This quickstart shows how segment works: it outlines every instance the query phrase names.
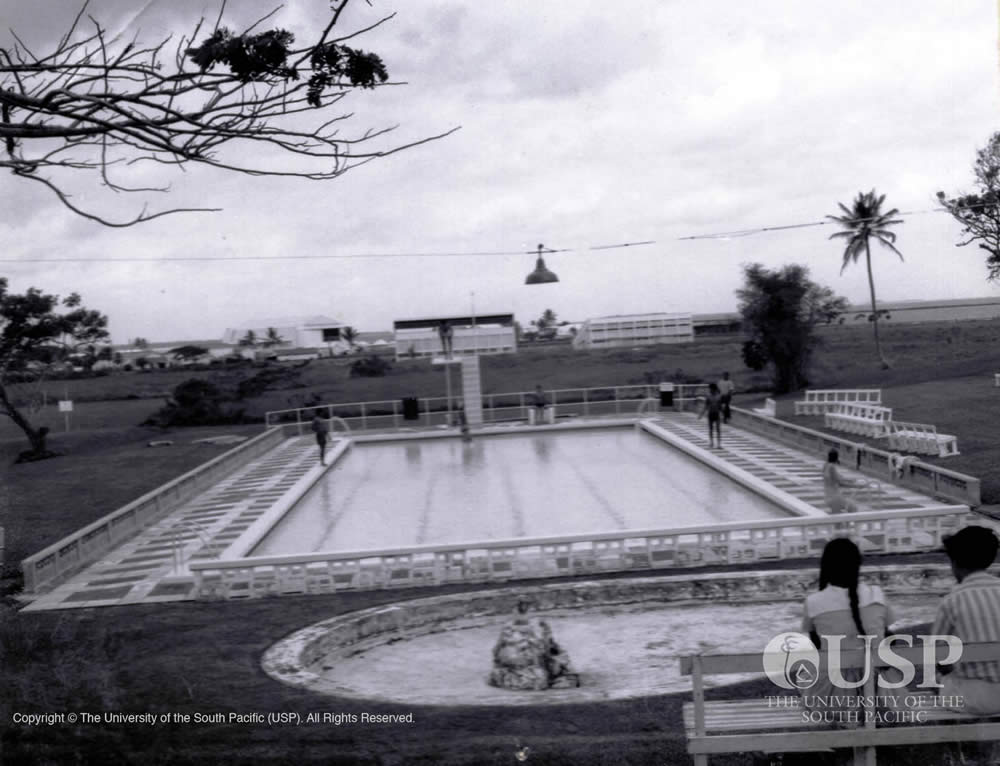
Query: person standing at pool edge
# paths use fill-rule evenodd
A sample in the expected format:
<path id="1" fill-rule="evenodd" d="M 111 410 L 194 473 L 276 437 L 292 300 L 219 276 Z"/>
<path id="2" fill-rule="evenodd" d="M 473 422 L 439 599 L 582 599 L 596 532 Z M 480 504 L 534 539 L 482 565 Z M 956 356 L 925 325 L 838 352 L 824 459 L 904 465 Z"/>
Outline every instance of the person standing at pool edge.
<path id="1" fill-rule="evenodd" d="M 464 406 L 464 402 L 459 401 L 457 405 L 456 419 L 459 426 L 462 439 L 462 441 L 467 443 L 472 441 L 470 433 L 470 428 Z"/>
<path id="2" fill-rule="evenodd" d="M 730 407 L 734 388 L 734 384 L 730 377 L 729 371 L 723 373 L 722 379 L 717 383 L 722 399 L 722 419 L 723 423 L 728 423 L 731 416 L 731 411 Z"/>
<path id="3" fill-rule="evenodd" d="M 698 416 L 699 419 L 707 413 L 708 417 L 708 424 L 710 443 L 710 448 L 714 448 L 717 440 L 717 445 L 721 450 L 721 427 L 720 423 L 723 405 L 723 401 L 717 384 L 711 383 L 709 386 L 709 392 L 703 404 L 702 409 Z"/>
<path id="4" fill-rule="evenodd" d="M 311 430 L 314 432 L 320 452 L 321 465 L 325 465 L 325 455 L 329 434 L 329 427 L 326 421 L 316 411 L 311 423 Z"/>

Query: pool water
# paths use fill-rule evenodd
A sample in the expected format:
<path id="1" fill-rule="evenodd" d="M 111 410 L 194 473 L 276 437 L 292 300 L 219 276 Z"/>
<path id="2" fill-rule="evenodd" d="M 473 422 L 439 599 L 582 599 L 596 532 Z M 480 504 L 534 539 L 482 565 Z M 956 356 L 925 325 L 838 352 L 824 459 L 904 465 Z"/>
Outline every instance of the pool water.
<path id="1" fill-rule="evenodd" d="M 634 428 L 601 429 L 476 437 L 470 444 L 451 438 L 354 445 L 252 551 L 254 556 L 319 551 L 355 550 L 530 537 L 540 537 L 704 525 L 723 522 L 787 517 L 785 510 L 649 434 Z"/>

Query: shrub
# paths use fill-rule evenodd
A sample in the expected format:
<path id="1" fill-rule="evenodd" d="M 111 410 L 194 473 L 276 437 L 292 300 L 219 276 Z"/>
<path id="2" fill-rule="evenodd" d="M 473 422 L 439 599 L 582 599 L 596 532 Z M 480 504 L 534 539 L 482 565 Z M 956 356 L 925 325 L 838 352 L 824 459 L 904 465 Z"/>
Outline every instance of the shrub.
<path id="1" fill-rule="evenodd" d="M 256 397 L 261 395 L 270 388 L 282 387 L 287 388 L 297 386 L 300 375 L 300 371 L 282 366 L 273 367 L 266 367 L 251 377 L 241 381 L 237 384 L 236 398 L 241 400 Z"/>
<path id="2" fill-rule="evenodd" d="M 215 384 L 205 380 L 194 378 L 183 382 L 175 387 L 171 398 L 166 405 L 142 424 L 162 427 L 183 426 L 219 425 L 243 422 L 243 410 L 225 406 L 228 398 Z"/>

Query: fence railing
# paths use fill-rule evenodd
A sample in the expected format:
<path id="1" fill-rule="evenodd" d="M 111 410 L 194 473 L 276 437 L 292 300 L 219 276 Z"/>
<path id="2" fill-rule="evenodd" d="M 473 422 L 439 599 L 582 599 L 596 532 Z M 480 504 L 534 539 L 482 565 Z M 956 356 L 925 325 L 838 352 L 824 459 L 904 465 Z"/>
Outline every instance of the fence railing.
<path id="1" fill-rule="evenodd" d="M 480 582 L 610 572 L 769 562 L 817 556 L 831 538 L 841 536 L 851 537 L 865 553 L 897 553 L 937 550 L 945 537 L 978 516 L 963 506 L 942 506 L 919 510 L 870 512 L 821 518 L 807 517 L 728 523 L 693 529 L 628 530 L 610 533 L 419 546 L 392 549 L 271 556 L 189 563 L 197 597 L 207 599 L 433 585 L 457 582 Z"/>
<path id="2" fill-rule="evenodd" d="M 945 498 L 976 507 L 981 504 L 981 482 L 977 478 L 934 465 L 910 459 L 894 465 L 891 453 L 863 443 L 854 442 L 739 408 L 732 408 L 732 423 L 814 454 L 821 455 L 836 447 L 842 464 L 929 495 Z"/>
<path id="3" fill-rule="evenodd" d="M 280 428 L 264 432 L 112 512 L 22 561 L 25 593 L 33 593 L 43 586 L 52 584 L 95 560 L 109 550 L 160 519 L 177 506 L 210 488 L 213 484 L 257 457 L 269 451 L 285 438 Z"/>
<path id="4" fill-rule="evenodd" d="M 294 423 L 302 430 L 317 411 L 327 418 L 336 416 L 348 422 L 353 431 L 411 428 L 431 428 L 449 424 L 450 417 L 462 395 L 458 393 L 450 399 L 446 397 L 413 397 L 417 405 L 407 419 L 403 399 L 340 403 L 327 403 L 314 406 L 270 411 L 265 416 L 265 428 Z M 548 404 L 554 408 L 557 417 L 638 416 L 645 400 L 659 398 L 658 385 L 629 385 L 565 389 L 552 389 L 545 391 Z M 528 421 L 528 412 L 534 405 L 534 392 L 510 392 L 482 395 L 482 404 L 484 424 L 512 421 Z M 673 410 L 690 410 L 707 391 L 708 384 L 674 384 Z"/>

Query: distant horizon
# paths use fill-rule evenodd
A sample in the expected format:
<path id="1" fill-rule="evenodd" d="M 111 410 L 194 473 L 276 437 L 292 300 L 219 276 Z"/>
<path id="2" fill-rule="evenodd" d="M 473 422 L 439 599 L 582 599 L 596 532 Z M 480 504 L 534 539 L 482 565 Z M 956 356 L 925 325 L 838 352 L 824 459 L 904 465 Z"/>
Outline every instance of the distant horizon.
<path id="1" fill-rule="evenodd" d="M 956 307 L 1000 305 L 1000 294 L 994 297 L 947 298 L 926 300 L 885 301 L 877 300 L 878 308 L 890 310 L 897 310 L 901 308 L 923 308 L 928 309 L 946 306 Z M 227 343 L 221 339 L 228 330 L 240 329 L 241 325 L 231 325 L 222 333 L 218 339 L 208 338 L 157 340 L 145 338 L 150 345 L 204 344 L 235 345 Z M 621 316 L 637 316 L 666 313 L 685 314 L 690 312 L 633 312 L 628 314 L 592 316 L 581 319 L 565 319 L 556 312 L 557 322 L 578 325 L 588 320 Z M 705 312 L 691 313 L 693 320 L 739 316 L 738 310 L 728 312 Z M 349 322 L 345 322 L 342 326 L 354 327 L 359 336 L 372 335 L 382 335 L 393 336 L 394 332 L 392 328 L 376 330 L 360 330 Z M 849 304 L 845 313 L 862 313 L 870 310 L 870 304 Z M 969 317 L 950 320 L 946 319 L 929 319 L 920 321 L 961 321 L 984 320 L 1000 317 L 1000 309 L 995 317 Z M 144 336 L 134 336 L 123 342 L 110 342 L 113 347 L 127 347 L 134 338 Z M 526 323 L 518 319 L 515 314 L 515 320 L 524 327 Z M 287 321 L 296 317 L 283 317 Z M 398 321 L 406 321 L 402 318 Z M 435 317 L 424 317 L 430 319 Z"/>

